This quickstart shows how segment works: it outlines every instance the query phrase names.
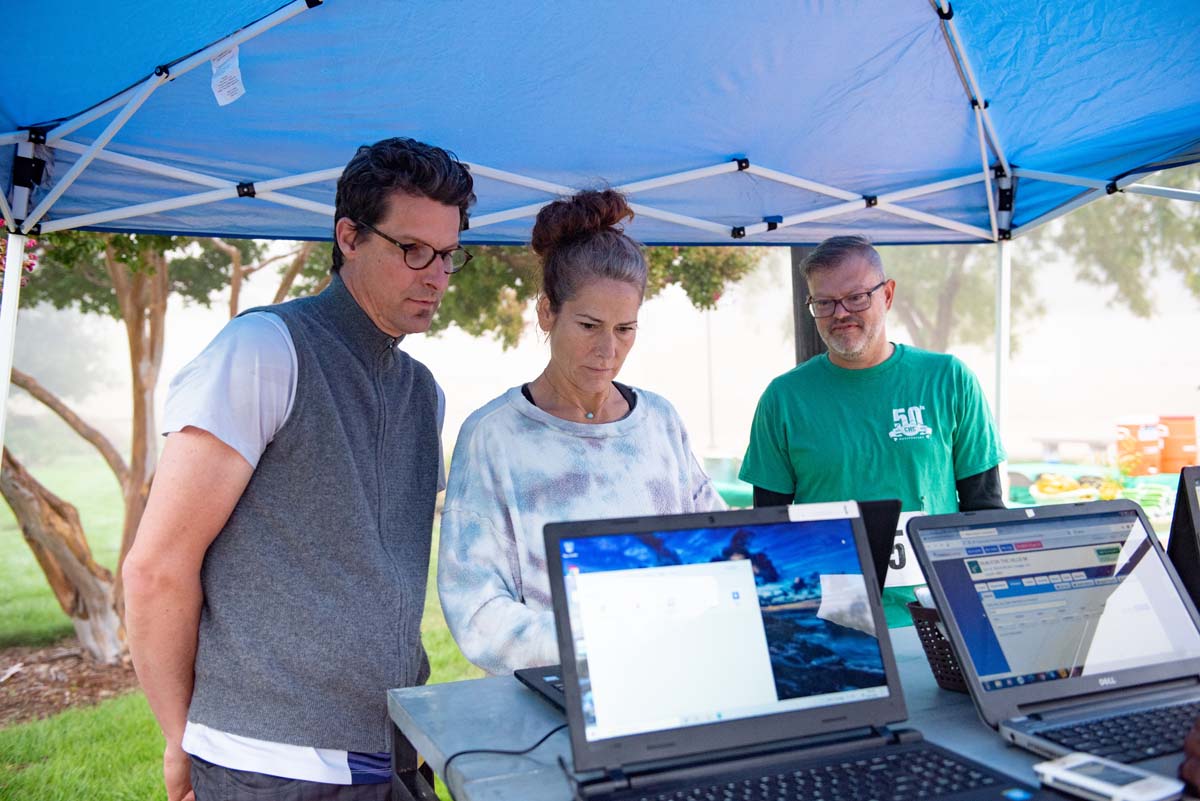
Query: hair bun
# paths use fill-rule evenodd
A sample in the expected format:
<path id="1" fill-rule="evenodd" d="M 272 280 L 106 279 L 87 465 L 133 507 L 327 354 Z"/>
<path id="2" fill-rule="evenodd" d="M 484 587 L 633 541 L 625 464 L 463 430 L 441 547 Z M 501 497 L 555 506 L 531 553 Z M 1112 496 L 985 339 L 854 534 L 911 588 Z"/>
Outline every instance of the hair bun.
<path id="1" fill-rule="evenodd" d="M 551 252 L 564 244 L 607 230 L 621 231 L 620 222 L 633 219 L 634 213 L 622 193 L 610 189 L 598 190 L 584 190 L 568 198 L 555 201 L 542 208 L 538 214 L 531 234 L 531 247 L 536 254 L 544 258 Z"/>

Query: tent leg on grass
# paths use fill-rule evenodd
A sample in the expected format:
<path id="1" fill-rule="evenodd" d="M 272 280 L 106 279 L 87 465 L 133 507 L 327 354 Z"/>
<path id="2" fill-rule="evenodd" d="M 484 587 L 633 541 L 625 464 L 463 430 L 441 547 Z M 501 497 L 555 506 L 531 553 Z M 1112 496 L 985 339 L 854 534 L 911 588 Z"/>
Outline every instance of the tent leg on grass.
<path id="1" fill-rule="evenodd" d="M 1008 377 L 1011 354 L 1011 242 L 1006 240 L 997 241 L 995 364 L 994 412 L 997 430 L 1002 442 L 1008 430 L 1007 423 L 1008 395 Z"/>

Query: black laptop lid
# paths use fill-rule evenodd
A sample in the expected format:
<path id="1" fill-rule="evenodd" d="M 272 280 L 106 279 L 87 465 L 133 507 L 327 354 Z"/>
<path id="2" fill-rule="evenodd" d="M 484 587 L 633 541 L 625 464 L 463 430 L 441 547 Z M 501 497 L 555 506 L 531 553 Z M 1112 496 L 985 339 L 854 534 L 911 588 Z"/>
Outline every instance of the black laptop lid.
<path id="1" fill-rule="evenodd" d="M 800 738 L 904 720 L 905 711 L 858 504 L 846 502 L 699 514 L 553 524 L 544 529 L 574 760 L 577 771 L 616 767 L 786 743 Z"/>
<path id="2" fill-rule="evenodd" d="M 1168 555 L 1193 603 L 1200 608 L 1200 466 L 1190 466 L 1181 471 L 1179 484 L 1168 544 Z"/>
<path id="3" fill-rule="evenodd" d="M 884 587 L 890 562 L 896 549 L 896 541 L 897 527 L 901 510 L 901 501 L 893 499 L 885 500 L 859 502 L 860 512 L 864 522 L 870 548 L 878 588 L 882 591 Z"/>
<path id="4" fill-rule="evenodd" d="M 1021 714 L 1024 708 L 1086 695 L 1197 675 L 1200 671 L 1200 620 L 1170 566 L 1141 508 L 1131 501 L 1119 500 L 913 518 L 908 525 L 909 534 L 982 716 L 992 725 Z"/>

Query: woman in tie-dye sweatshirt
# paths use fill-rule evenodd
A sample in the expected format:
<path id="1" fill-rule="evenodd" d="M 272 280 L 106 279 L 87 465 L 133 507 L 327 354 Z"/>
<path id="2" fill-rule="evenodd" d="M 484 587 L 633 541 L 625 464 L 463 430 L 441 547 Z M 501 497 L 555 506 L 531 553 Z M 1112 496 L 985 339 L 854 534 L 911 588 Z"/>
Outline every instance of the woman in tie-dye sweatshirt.
<path id="1" fill-rule="evenodd" d="M 531 245 L 542 261 L 543 281 L 537 308 L 539 327 L 548 334 L 551 356 L 545 370 L 534 381 L 511 389 L 472 414 L 462 426 L 452 459 L 440 531 L 438 589 L 447 624 L 468 660 L 493 674 L 559 662 L 542 532 L 547 522 L 724 509 L 725 505 L 693 455 L 683 423 L 671 405 L 661 396 L 614 381 L 636 337 L 637 315 L 645 292 L 647 265 L 640 249 L 619 227 L 633 213 L 619 192 L 586 191 L 548 205 L 537 215 Z"/>

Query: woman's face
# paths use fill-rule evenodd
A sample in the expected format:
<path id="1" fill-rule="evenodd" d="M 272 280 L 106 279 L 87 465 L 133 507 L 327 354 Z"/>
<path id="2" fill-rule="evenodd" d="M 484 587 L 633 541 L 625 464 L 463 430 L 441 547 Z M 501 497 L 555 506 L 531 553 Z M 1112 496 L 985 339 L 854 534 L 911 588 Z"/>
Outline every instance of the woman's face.
<path id="1" fill-rule="evenodd" d="M 539 326 L 549 334 L 551 348 L 550 369 L 565 378 L 581 392 L 603 392 L 617 375 L 636 338 L 637 318 L 642 298 L 638 287 L 626 282 L 602 278 L 587 282 L 571 299 L 564 301 L 558 313 L 551 312 L 548 298 L 543 296 L 538 305 Z"/>

